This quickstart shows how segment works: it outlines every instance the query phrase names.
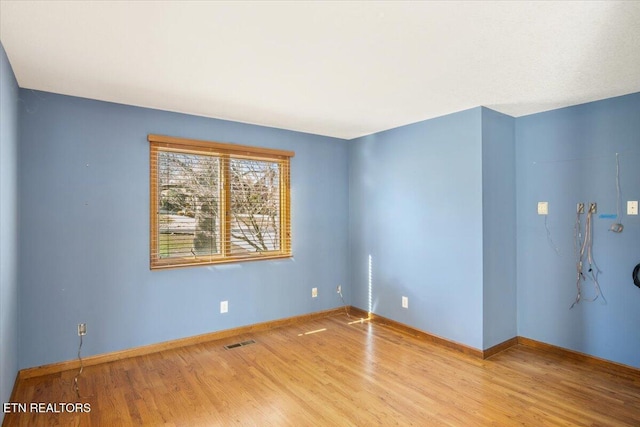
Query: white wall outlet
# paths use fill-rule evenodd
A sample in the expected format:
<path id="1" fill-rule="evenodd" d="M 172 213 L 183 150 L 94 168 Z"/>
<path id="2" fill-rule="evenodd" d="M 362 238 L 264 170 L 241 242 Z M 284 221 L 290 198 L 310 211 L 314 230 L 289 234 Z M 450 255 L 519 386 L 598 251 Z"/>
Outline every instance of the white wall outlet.
<path id="1" fill-rule="evenodd" d="M 538 215 L 548 215 L 548 202 L 538 202 L 538 206 L 537 209 Z"/>
<path id="2" fill-rule="evenodd" d="M 341 286 L 342 285 L 338 285 L 336 289 L 336 291 L 339 295 L 340 294 L 342 293 Z"/>
<path id="3" fill-rule="evenodd" d="M 82 336 L 86 335 L 87 331 L 86 323 L 79 323 L 77 326 L 77 330 L 78 336 Z"/>
<path id="4" fill-rule="evenodd" d="M 580 214 L 584 214 L 584 203 L 578 203 L 577 206 L 577 213 Z"/>
<path id="5" fill-rule="evenodd" d="M 402 308 L 408 308 L 408 297 L 404 296 L 402 296 Z"/>
<path id="6" fill-rule="evenodd" d="M 228 311 L 228 301 L 221 301 L 220 304 L 220 313 L 227 313 Z"/>
<path id="7" fill-rule="evenodd" d="M 597 211 L 597 203 L 592 202 L 589 206 L 589 213 L 595 214 Z"/>
<path id="8" fill-rule="evenodd" d="M 627 201 L 627 215 L 638 215 L 638 201 Z"/>
<path id="9" fill-rule="evenodd" d="M 312 288 L 312 298 L 316 298 L 318 296 L 318 292 L 317 288 L 313 287 L 315 288 Z"/>

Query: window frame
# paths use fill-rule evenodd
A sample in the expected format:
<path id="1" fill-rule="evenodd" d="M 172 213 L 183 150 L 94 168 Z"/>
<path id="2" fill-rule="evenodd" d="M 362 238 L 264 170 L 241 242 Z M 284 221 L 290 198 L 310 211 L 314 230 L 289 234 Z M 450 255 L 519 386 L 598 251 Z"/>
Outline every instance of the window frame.
<path id="1" fill-rule="evenodd" d="M 150 269 L 152 270 L 259 260 L 292 258 L 291 241 L 290 164 L 290 159 L 296 154 L 292 151 L 217 142 L 189 139 L 153 134 L 149 134 L 147 138 L 149 143 L 150 167 Z M 158 158 L 161 151 L 218 157 L 220 164 L 220 240 L 220 255 L 204 255 L 189 257 L 160 258 L 159 191 L 159 173 Z M 271 251 L 246 254 L 231 254 L 231 188 L 230 171 L 228 165 L 231 158 L 247 159 L 279 163 L 279 196 L 280 200 L 279 213 L 279 237 L 280 249 Z"/>

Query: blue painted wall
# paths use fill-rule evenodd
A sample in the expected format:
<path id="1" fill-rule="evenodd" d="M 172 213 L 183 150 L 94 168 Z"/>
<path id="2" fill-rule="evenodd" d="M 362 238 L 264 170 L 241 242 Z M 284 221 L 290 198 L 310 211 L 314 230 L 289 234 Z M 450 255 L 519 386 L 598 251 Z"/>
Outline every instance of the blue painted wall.
<path id="1" fill-rule="evenodd" d="M 349 145 L 350 167 L 349 171 L 350 215 L 349 223 L 352 300 L 353 305 L 442 337 L 477 348 L 483 346 L 483 272 L 482 211 L 483 207 L 481 107 L 461 112 L 353 140 Z M 409 309 L 401 308 L 401 296 L 409 297 Z M 371 280 L 369 280 L 369 257 L 371 257 Z"/>
<path id="2" fill-rule="evenodd" d="M 76 324 L 85 321 L 89 329 L 82 352 L 86 356 L 328 309 L 343 305 L 335 291 L 337 284 L 347 285 L 348 273 L 348 146 L 343 140 L 256 126 L 20 89 L 24 101 L 20 132 L 20 326 L 19 368 L 75 359 L 78 343 Z M 292 239 L 294 258 L 290 260 L 248 262 L 214 267 L 199 267 L 160 271 L 149 271 L 149 165 L 147 136 L 151 133 L 285 149 L 296 151 L 291 165 Z M 229 314 L 219 314 L 219 301 L 229 300 Z M 318 287 L 319 298 L 311 299 L 311 287 Z"/>
<path id="3" fill-rule="evenodd" d="M 616 214 L 615 153 L 620 153 L 620 175 L 624 213 L 626 213 L 626 200 L 640 200 L 640 93 L 523 117 L 516 120 L 517 235 L 518 330 L 519 335 L 640 368 L 640 291 L 631 281 L 632 268 L 640 261 L 640 216 L 622 216 L 624 231 L 620 234 L 607 231 L 614 220 L 596 217 L 593 222 L 594 258 L 601 271 L 600 284 L 607 302 L 581 303 L 573 309 L 569 309 L 576 296 L 576 274 L 573 241 L 576 206 L 578 202 L 598 202 L 598 214 Z M 538 216 L 536 212 L 537 201 L 549 201 L 548 226 L 552 243 L 548 241 L 543 216 Z M 586 296 L 593 295 L 593 287 L 585 286 Z"/>
<path id="4" fill-rule="evenodd" d="M 482 107 L 482 187 L 483 223 L 483 350 L 517 336 L 516 261 L 516 207 L 515 160 L 515 119 L 511 117 Z"/>
<path id="5" fill-rule="evenodd" d="M 18 127 L 18 86 L 4 49 L 0 43 L 0 403 L 9 401 L 18 368 L 18 242 L 18 142 L 19 138 Z M 0 424 L 4 417 L 4 413 L 0 411 Z"/>
<path id="6" fill-rule="evenodd" d="M 376 134 L 352 141 L 350 148 L 350 216 L 351 280 L 354 305 L 411 326 L 478 349 L 485 349 L 517 336 L 516 265 L 515 142 L 514 119 L 486 108 L 477 108 Z M 409 309 L 401 308 L 401 296 L 409 296 Z M 371 280 L 369 280 L 369 256 L 371 256 Z"/>
<path id="7" fill-rule="evenodd" d="M 17 367 L 22 368 L 76 358 L 76 323 L 87 322 L 89 331 L 83 351 L 91 355 L 328 309 L 342 305 L 334 286 L 342 284 L 347 303 L 474 348 L 485 349 L 516 334 L 639 367 L 640 291 L 631 284 L 630 271 L 640 259 L 640 217 L 622 217 L 626 228 L 622 234 L 607 232 L 611 220 L 594 220 L 594 251 L 607 304 L 587 303 L 568 309 L 575 296 L 573 229 L 576 202 L 598 201 L 600 213 L 615 213 L 615 152 L 620 152 L 623 201 L 640 199 L 640 93 L 516 119 L 480 107 L 346 142 L 307 134 L 19 89 L 3 51 L 1 60 L 1 133 L 2 281 L 0 289 L 3 399 L 7 401 Z M 297 153 L 292 163 L 293 259 L 151 272 L 148 267 L 148 132 L 293 150 Z M 535 214 L 537 201 L 550 201 L 548 225 L 557 254 L 548 240 L 543 218 Z M 230 313 L 219 315 L 219 301 L 229 300 Z M 409 309 L 401 309 L 401 296 L 409 297 Z M 319 287 L 319 298 L 311 299 L 311 287 Z"/>

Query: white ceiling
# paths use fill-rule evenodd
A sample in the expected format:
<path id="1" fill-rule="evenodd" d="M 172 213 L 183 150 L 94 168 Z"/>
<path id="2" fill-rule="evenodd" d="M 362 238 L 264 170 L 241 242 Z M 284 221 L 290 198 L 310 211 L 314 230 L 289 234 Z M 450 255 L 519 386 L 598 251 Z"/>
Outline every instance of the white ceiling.
<path id="1" fill-rule="evenodd" d="M 252 1 L 238 2 L 135 1 L 0 1 L 0 39 L 8 55 L 20 87 L 307 132 L 349 139 L 481 105 L 514 116 L 518 116 L 640 91 L 640 1 L 622 2 L 285 2 Z"/>

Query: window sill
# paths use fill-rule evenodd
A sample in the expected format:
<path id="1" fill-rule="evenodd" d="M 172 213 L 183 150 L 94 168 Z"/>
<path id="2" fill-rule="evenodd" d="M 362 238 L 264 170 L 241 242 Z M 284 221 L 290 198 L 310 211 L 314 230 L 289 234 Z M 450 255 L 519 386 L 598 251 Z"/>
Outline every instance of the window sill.
<path id="1" fill-rule="evenodd" d="M 293 258 L 293 255 L 289 254 L 283 254 L 281 255 L 255 256 L 243 257 L 238 257 L 213 260 L 209 259 L 190 259 L 186 258 L 183 260 L 179 260 L 174 259 L 170 260 L 159 260 L 149 266 L 151 270 L 161 270 L 200 266 L 213 266 L 223 264 L 240 263 L 250 261 L 261 261 Z"/>

